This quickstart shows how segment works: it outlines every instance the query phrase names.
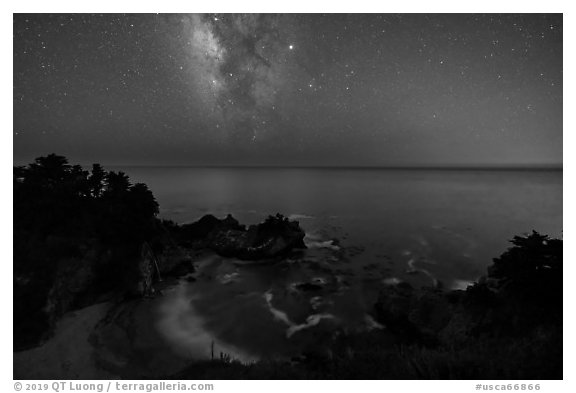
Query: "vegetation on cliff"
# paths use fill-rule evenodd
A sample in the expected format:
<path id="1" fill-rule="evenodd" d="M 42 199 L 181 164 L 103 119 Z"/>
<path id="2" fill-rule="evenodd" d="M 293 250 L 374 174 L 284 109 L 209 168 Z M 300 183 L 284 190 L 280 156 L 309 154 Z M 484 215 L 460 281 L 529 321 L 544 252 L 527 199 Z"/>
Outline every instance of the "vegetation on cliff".
<path id="1" fill-rule="evenodd" d="M 14 335 L 14 349 L 21 349 L 35 345 L 45 335 L 56 318 L 66 311 L 91 303 L 103 294 L 125 285 L 136 268 L 141 243 L 152 239 L 159 230 L 158 221 L 155 217 L 158 212 L 158 205 L 147 185 L 139 183 L 133 184 L 124 172 L 107 172 L 98 164 L 93 165 L 90 172 L 77 165 L 70 165 L 65 157 L 52 154 L 45 157 L 39 157 L 31 165 L 14 168 L 13 180 L 14 275 Z"/>

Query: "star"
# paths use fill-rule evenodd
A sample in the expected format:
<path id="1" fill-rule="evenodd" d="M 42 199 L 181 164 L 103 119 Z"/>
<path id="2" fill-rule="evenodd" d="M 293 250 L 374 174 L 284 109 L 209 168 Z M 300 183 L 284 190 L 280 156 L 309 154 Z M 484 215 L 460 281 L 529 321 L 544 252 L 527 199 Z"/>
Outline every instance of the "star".
<path id="1" fill-rule="evenodd" d="M 327 162 L 341 155 L 347 145 L 364 145 L 366 163 L 398 159 L 394 149 L 406 147 L 406 160 L 427 160 L 419 155 L 420 143 L 430 143 L 431 134 L 447 143 L 430 146 L 431 157 L 471 156 L 480 160 L 551 160 L 561 146 L 562 58 L 562 15 L 408 15 L 396 17 L 373 14 L 325 15 L 209 14 L 78 15 L 14 15 L 14 128 L 25 143 L 14 144 L 14 156 L 45 153 L 46 146 L 67 149 L 84 137 L 96 136 L 87 151 L 94 157 L 110 153 L 111 161 L 123 161 L 122 151 L 131 148 L 136 159 L 147 160 L 144 153 L 161 160 L 206 161 L 252 160 L 240 146 L 251 146 L 256 157 L 278 150 L 291 154 L 300 137 L 311 157 L 328 144 L 336 150 L 320 154 Z M 507 135 L 482 133 L 491 145 L 481 152 L 460 133 L 462 129 L 485 129 L 497 131 L 505 124 Z M 526 134 L 519 148 L 505 137 Z M 33 140 L 42 134 L 43 127 L 46 133 L 42 144 Z M 171 153 L 153 154 L 161 146 Z M 488 151 L 496 151 L 501 157 L 488 156 Z M 153 130 L 164 130 L 168 131 L 159 137 Z M 347 129 L 362 130 L 361 136 Z M 185 157 L 184 151 L 196 152 Z M 529 151 L 535 156 L 523 157 Z"/>

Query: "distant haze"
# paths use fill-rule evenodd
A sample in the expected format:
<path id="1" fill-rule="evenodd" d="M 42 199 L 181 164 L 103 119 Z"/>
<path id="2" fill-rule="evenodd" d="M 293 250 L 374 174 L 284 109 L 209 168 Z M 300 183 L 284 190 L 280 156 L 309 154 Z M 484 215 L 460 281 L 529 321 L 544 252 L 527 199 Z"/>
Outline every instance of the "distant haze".
<path id="1" fill-rule="evenodd" d="M 52 152 L 66 156 L 74 163 L 100 162 L 106 165 L 297 166 L 560 166 L 562 162 L 562 15 L 445 15 L 437 14 L 239 15 L 223 14 L 187 15 L 73 15 L 14 15 L 14 162 L 23 163 Z"/>

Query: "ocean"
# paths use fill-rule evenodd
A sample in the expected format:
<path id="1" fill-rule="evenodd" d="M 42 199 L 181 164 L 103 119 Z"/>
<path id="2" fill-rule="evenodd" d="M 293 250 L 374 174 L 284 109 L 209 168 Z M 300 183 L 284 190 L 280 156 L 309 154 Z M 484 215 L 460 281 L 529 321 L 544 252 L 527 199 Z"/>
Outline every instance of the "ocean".
<path id="1" fill-rule="evenodd" d="M 182 355 L 203 358 L 211 356 L 214 341 L 219 351 L 244 360 L 297 354 L 318 337 L 318 331 L 353 330 L 380 328 L 369 316 L 381 286 L 406 281 L 415 286 L 432 286 L 447 289 L 463 289 L 484 274 L 494 258 L 506 250 L 512 237 L 536 231 L 555 237 L 562 237 L 562 170 L 422 170 L 294 168 L 179 168 L 132 167 L 123 169 L 134 182 L 143 182 L 149 186 L 160 205 L 160 217 L 183 223 L 195 221 L 206 213 L 221 217 L 231 214 L 243 224 L 259 223 L 269 215 L 279 213 L 298 221 L 305 231 L 308 249 L 302 256 L 271 265 L 246 267 L 214 255 L 198 262 L 197 282 L 191 283 L 184 280 L 168 292 L 158 308 L 157 327 L 171 347 Z M 322 290 L 308 292 L 298 290 L 298 283 L 316 283 Z"/>

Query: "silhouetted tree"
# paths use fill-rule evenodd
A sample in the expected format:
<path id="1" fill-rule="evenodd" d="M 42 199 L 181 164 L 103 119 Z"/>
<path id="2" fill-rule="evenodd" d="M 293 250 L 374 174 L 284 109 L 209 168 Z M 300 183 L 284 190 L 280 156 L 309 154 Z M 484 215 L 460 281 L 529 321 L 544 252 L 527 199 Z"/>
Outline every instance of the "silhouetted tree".
<path id="1" fill-rule="evenodd" d="M 93 164 L 91 173 L 88 179 L 90 189 L 90 193 L 92 197 L 97 198 L 101 196 L 105 186 L 104 182 L 106 178 L 106 173 L 100 164 L 96 163 Z"/>
<path id="2" fill-rule="evenodd" d="M 513 281 L 519 281 L 523 282 L 542 279 L 552 275 L 561 277 L 562 273 L 562 242 L 557 239 L 551 239 L 546 235 L 542 235 L 534 231 L 527 237 L 516 236 L 510 241 L 514 246 L 510 248 L 503 254 L 499 257 L 494 259 L 494 264 L 489 270 L 489 276 L 493 278 L 500 279 L 506 282 Z"/>
<path id="3" fill-rule="evenodd" d="M 116 198 L 121 197 L 127 193 L 130 186 L 129 178 L 123 171 L 116 172 L 110 171 L 106 176 L 106 188 L 105 195 L 108 197 L 112 197 Z"/>
<path id="4" fill-rule="evenodd" d="M 67 159 L 65 157 L 54 154 L 51 154 L 45 157 L 40 157 L 36 158 L 34 163 L 29 166 L 30 176 L 32 181 L 39 181 L 43 182 L 47 185 L 54 185 L 64 180 L 70 172 L 70 166 Z"/>
<path id="5" fill-rule="evenodd" d="M 149 189 L 146 184 L 140 183 L 136 183 L 129 189 L 128 196 L 128 202 L 133 213 L 134 213 L 138 216 L 145 217 L 152 217 L 158 214 L 159 210 L 159 206 L 152 193 Z"/>

